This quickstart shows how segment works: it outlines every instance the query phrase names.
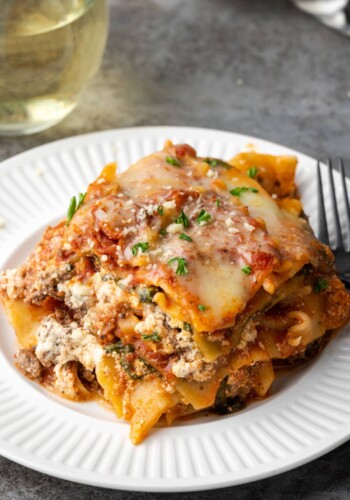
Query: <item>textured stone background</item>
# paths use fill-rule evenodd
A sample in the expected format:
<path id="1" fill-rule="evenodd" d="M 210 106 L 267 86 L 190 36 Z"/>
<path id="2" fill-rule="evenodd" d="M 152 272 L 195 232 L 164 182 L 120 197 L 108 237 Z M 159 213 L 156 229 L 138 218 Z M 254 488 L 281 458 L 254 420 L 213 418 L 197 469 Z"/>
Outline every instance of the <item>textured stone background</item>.
<path id="1" fill-rule="evenodd" d="M 255 135 L 284 144 L 315 156 L 343 156 L 349 158 L 350 86 L 350 41 L 299 12 L 286 0 L 110 0 L 111 23 L 108 45 L 102 69 L 86 92 L 79 107 L 60 124 L 45 133 L 19 139 L 0 138 L 0 160 L 32 147 L 64 137 L 97 130 L 138 125 L 189 125 L 223 129 Z M 212 492 L 187 494 L 186 498 L 201 499 L 303 499 L 314 500 L 350 498 L 350 444 L 346 444 L 324 457 L 297 470 L 253 484 Z M 142 500 L 185 497 L 184 495 L 138 494 L 111 491 L 79 485 L 48 477 L 0 458 L 0 499 L 95 499 Z"/>

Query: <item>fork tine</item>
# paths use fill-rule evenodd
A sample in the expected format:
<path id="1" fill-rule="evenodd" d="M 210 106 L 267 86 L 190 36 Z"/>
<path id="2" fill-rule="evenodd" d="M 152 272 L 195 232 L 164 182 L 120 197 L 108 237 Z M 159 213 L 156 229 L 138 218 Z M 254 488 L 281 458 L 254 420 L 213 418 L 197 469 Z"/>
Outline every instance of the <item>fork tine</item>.
<path id="1" fill-rule="evenodd" d="M 336 235 L 336 249 L 343 250 L 344 248 L 341 229 L 339 216 L 335 191 L 333 175 L 333 169 L 331 160 L 327 160 L 328 167 L 328 171 L 330 187 L 330 191 L 332 206 L 335 225 Z"/>
<path id="2" fill-rule="evenodd" d="M 350 239 L 350 207 L 349 200 L 347 192 L 345 177 L 344 163 L 342 159 L 340 159 L 340 171 L 342 184 L 344 200 L 345 205 L 346 219 L 347 229 L 349 237 Z"/>
<path id="3" fill-rule="evenodd" d="M 321 175 L 320 167 L 320 163 L 318 160 L 317 165 L 317 179 L 318 201 L 318 237 L 321 241 L 327 245 L 329 245 L 329 238 L 327 226 L 327 222 L 325 212 L 324 198 L 323 193 Z"/>

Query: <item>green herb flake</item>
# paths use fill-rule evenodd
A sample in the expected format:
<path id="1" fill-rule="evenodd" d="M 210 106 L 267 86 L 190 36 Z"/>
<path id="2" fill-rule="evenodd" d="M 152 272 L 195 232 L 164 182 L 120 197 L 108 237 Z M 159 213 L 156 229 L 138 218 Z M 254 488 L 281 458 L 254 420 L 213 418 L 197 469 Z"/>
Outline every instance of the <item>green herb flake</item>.
<path id="1" fill-rule="evenodd" d="M 86 192 L 84 193 L 79 193 L 78 198 L 77 207 L 76 209 L 78 210 L 84 201 L 87 193 Z"/>
<path id="2" fill-rule="evenodd" d="M 252 270 L 250 266 L 248 265 L 247 265 L 243 267 L 242 266 L 241 270 L 244 274 L 249 275 L 252 273 Z"/>
<path id="3" fill-rule="evenodd" d="M 220 167 L 227 168 L 225 169 L 229 169 L 232 167 L 228 163 L 220 159 L 212 158 L 204 158 L 203 161 L 208 164 L 211 168 Z"/>
<path id="4" fill-rule="evenodd" d="M 132 252 L 133 256 L 136 256 L 138 253 L 139 248 L 143 254 L 149 251 L 149 243 L 147 242 L 140 242 L 132 246 Z"/>
<path id="5" fill-rule="evenodd" d="M 160 229 L 159 234 L 161 234 L 163 236 L 167 235 L 165 234 L 167 233 L 165 228 L 161 228 L 163 229 Z"/>
<path id="6" fill-rule="evenodd" d="M 141 374 L 136 373 L 133 366 L 132 367 L 132 363 L 127 360 L 123 357 L 120 361 L 121 366 L 128 375 L 128 376 L 134 380 L 139 380 L 141 379 L 148 374 L 156 372 L 156 369 L 142 358 L 138 358 L 144 365 L 147 369 L 147 371 Z"/>
<path id="7" fill-rule="evenodd" d="M 184 233 L 182 233 L 179 235 L 179 239 L 184 240 L 190 242 L 192 242 L 193 241 L 191 237 Z"/>
<path id="8" fill-rule="evenodd" d="M 182 209 L 180 216 L 177 218 L 176 218 L 174 222 L 178 224 L 183 224 L 181 225 L 185 228 L 187 228 L 190 226 L 190 222 L 188 218 Z"/>
<path id="9" fill-rule="evenodd" d="M 70 222 L 76 210 L 76 198 L 77 197 L 73 196 L 70 201 L 70 203 L 67 212 L 67 224 Z"/>
<path id="10" fill-rule="evenodd" d="M 201 304 L 200 304 L 197 306 L 200 311 L 204 312 L 207 308 L 207 307 Z"/>
<path id="11" fill-rule="evenodd" d="M 153 286 L 148 286 L 150 287 L 139 288 L 137 291 L 139 299 L 141 303 L 152 303 L 154 295 L 158 292 L 158 291 L 157 287 Z"/>
<path id="12" fill-rule="evenodd" d="M 259 192 L 258 189 L 250 187 L 238 187 L 233 189 L 229 192 L 233 195 L 238 197 L 242 194 L 248 192 L 257 193 Z"/>
<path id="13" fill-rule="evenodd" d="M 142 335 L 142 339 L 146 341 L 152 341 L 157 343 L 161 341 L 161 338 L 158 332 L 156 331 L 151 334 L 148 334 Z"/>
<path id="14" fill-rule="evenodd" d="M 133 353 L 134 351 L 134 347 L 128 344 L 124 345 L 121 340 L 117 342 L 106 346 L 105 345 L 105 349 L 107 353 L 118 352 L 116 353 L 125 354 Z"/>
<path id="15" fill-rule="evenodd" d="M 152 366 L 142 358 L 138 358 L 145 366 L 148 371 L 141 374 L 137 374 L 134 369 L 132 361 L 126 360 L 126 355 L 131 354 L 135 352 L 133 346 L 128 344 L 124 345 L 120 339 L 118 342 L 105 346 L 105 350 L 107 353 L 111 353 L 115 352 L 121 355 L 120 360 L 120 365 L 128 375 L 128 376 L 134 380 L 138 380 L 143 378 L 146 374 L 152 373 L 156 371 L 154 367 Z"/>
<path id="16" fill-rule="evenodd" d="M 199 214 L 196 220 L 198 224 L 202 223 L 203 222 L 209 222 L 212 217 L 212 216 L 203 209 L 202 209 Z"/>
<path id="17" fill-rule="evenodd" d="M 79 192 L 78 197 L 74 196 L 71 198 L 69 206 L 67 212 L 67 220 L 66 224 L 68 225 L 69 223 L 72 219 L 74 215 L 81 206 L 83 203 L 85 199 L 86 193 L 80 193 Z"/>
<path id="18" fill-rule="evenodd" d="M 130 378 L 134 380 L 139 380 L 143 378 L 144 376 L 144 374 L 138 374 L 133 371 L 132 372 L 132 367 L 131 363 L 124 358 L 123 357 L 120 361 L 120 364 L 121 366 Z"/>
<path id="19" fill-rule="evenodd" d="M 192 333 L 192 326 L 189 324 L 191 323 L 185 322 L 183 324 L 183 330 L 185 330 Z"/>
<path id="20" fill-rule="evenodd" d="M 181 276 L 186 275 L 188 274 L 188 270 L 187 263 L 185 259 L 181 257 L 175 257 L 171 259 L 168 262 L 169 265 L 175 262 L 177 262 L 178 265 L 176 270 L 176 274 Z"/>
<path id="21" fill-rule="evenodd" d="M 148 368 L 148 372 L 145 374 L 153 373 L 157 372 L 156 368 L 155 368 L 149 363 L 145 360 L 141 358 L 138 359 L 143 362 L 144 365 Z"/>
<path id="22" fill-rule="evenodd" d="M 164 208 L 162 206 L 158 206 L 157 210 L 159 214 L 159 215 L 163 216 L 164 214 Z"/>
<path id="23" fill-rule="evenodd" d="M 177 167 L 181 167 L 181 165 L 179 161 L 175 158 L 171 156 L 167 156 L 166 158 L 166 162 L 171 165 Z"/>
<path id="24" fill-rule="evenodd" d="M 313 286 L 315 293 L 317 293 L 318 294 L 327 289 L 329 285 L 327 279 L 322 277 L 318 277 L 314 283 L 314 288 Z"/>
<path id="25" fill-rule="evenodd" d="M 221 206 L 221 201 L 218 197 L 215 201 L 216 206 L 219 207 Z"/>
<path id="26" fill-rule="evenodd" d="M 256 175 L 258 171 L 257 167 L 251 167 L 247 169 L 247 175 L 251 178 L 255 178 Z"/>
<path id="27" fill-rule="evenodd" d="M 227 375 L 221 382 L 218 390 L 216 396 L 215 402 L 213 408 L 215 412 L 220 415 L 224 415 L 231 414 L 243 408 L 244 404 L 243 400 L 239 396 L 229 397 L 228 398 L 227 393 L 231 390 L 227 383 L 229 378 Z"/>

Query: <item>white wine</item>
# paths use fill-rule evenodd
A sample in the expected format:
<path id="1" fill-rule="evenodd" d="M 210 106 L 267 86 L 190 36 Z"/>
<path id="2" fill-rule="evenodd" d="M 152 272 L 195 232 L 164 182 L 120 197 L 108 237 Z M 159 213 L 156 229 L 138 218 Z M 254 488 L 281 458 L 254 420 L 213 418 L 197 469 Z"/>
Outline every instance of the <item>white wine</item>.
<path id="1" fill-rule="evenodd" d="M 101 62 L 107 35 L 107 11 L 106 0 L 6 0 L 1 2 L 0 17 L 0 135 L 16 135 L 40 131 L 63 119 L 76 105 L 81 92 L 97 70 Z"/>

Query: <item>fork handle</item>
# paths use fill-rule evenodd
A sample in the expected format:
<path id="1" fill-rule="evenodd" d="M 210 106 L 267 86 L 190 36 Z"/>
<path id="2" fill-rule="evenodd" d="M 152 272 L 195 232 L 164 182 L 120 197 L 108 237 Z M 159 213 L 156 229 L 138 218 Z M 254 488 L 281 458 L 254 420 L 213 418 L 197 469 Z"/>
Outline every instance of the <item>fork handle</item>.
<path id="1" fill-rule="evenodd" d="M 348 275 L 340 274 L 339 277 L 346 287 L 347 288 L 350 290 L 350 276 Z"/>

